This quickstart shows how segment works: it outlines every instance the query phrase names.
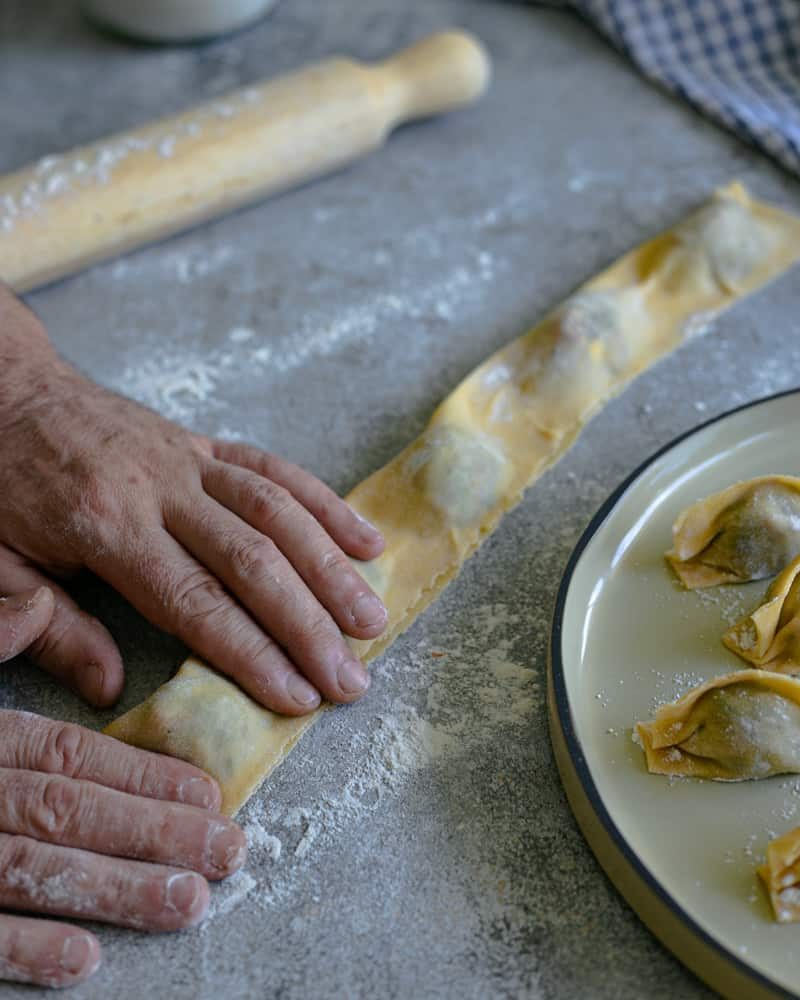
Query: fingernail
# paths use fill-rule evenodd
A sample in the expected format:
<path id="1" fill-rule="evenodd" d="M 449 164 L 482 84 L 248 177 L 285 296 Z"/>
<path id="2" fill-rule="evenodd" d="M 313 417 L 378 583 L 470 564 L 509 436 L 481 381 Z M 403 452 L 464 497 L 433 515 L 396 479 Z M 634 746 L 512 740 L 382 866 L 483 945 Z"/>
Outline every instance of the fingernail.
<path id="1" fill-rule="evenodd" d="M 319 693 L 307 682 L 303 678 L 296 674 L 290 674 L 287 679 L 286 684 L 286 689 L 288 694 L 295 702 L 305 708 L 318 705 L 320 701 Z"/>
<path id="2" fill-rule="evenodd" d="M 355 624 L 362 627 L 367 627 L 385 624 L 388 616 L 386 608 L 380 599 L 373 595 L 365 592 L 358 595 L 353 602 L 351 613 Z"/>
<path id="3" fill-rule="evenodd" d="M 166 907 L 177 912 L 193 921 L 200 918 L 203 912 L 196 913 L 201 897 L 200 888 L 204 883 L 203 877 L 190 873 L 180 873 L 168 877 L 166 885 Z"/>
<path id="4" fill-rule="evenodd" d="M 177 789 L 177 795 L 180 802 L 205 809 L 214 808 L 219 805 L 219 794 L 214 784 L 205 778 L 197 777 L 192 777 L 181 783 Z"/>
<path id="5" fill-rule="evenodd" d="M 337 680 L 339 688 L 346 694 L 360 694 L 366 691 L 370 683 L 368 674 L 359 661 L 352 659 L 345 659 L 339 666 L 337 672 Z"/>
<path id="6" fill-rule="evenodd" d="M 232 824 L 224 824 L 216 823 L 216 828 L 211 834 L 208 846 L 208 855 L 210 863 L 220 873 L 231 873 L 240 867 L 246 857 L 246 844 L 243 835 L 237 827 Z"/>
<path id="7" fill-rule="evenodd" d="M 75 935 L 66 938 L 63 944 L 61 957 L 59 962 L 61 969 L 71 975 L 79 975 L 86 970 L 91 958 L 91 940 L 84 935 Z"/>

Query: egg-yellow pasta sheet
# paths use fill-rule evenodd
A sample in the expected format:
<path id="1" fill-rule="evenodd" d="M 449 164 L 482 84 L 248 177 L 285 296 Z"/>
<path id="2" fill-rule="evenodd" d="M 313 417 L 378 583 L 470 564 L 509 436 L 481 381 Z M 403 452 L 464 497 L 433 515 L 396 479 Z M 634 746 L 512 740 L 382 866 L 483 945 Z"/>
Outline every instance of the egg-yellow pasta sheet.
<path id="1" fill-rule="evenodd" d="M 531 331 L 500 350 L 469 375 L 437 408 L 423 434 L 351 492 L 346 500 L 383 532 L 387 543 L 382 556 L 358 568 L 388 606 L 389 624 L 383 637 L 351 643 L 365 662 L 373 659 L 395 639 L 459 572 L 460 568 L 533 482 L 566 451 L 590 417 L 639 373 L 669 353 L 712 316 L 780 274 L 800 258 L 800 219 L 752 199 L 737 182 L 720 190 L 683 222 L 626 255 L 575 293 Z M 232 682 L 192 657 L 146 701 L 112 723 L 105 732 L 129 743 L 189 760 L 215 777 L 222 787 L 224 812 L 234 814 L 323 710 L 301 718 L 284 718 L 257 705 Z"/>

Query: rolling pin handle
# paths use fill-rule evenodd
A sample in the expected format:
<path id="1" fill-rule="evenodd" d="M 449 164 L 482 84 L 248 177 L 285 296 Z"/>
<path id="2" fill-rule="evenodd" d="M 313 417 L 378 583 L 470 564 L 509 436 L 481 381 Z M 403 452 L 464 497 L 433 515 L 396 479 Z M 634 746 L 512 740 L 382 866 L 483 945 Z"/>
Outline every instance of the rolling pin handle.
<path id="1" fill-rule="evenodd" d="M 391 109 L 391 126 L 415 119 L 438 114 L 463 106 L 480 96 L 487 88 L 491 73 L 489 56 L 481 43 L 471 35 L 458 31 L 449 31 L 430 36 L 373 67 L 382 85 L 382 97 Z"/>

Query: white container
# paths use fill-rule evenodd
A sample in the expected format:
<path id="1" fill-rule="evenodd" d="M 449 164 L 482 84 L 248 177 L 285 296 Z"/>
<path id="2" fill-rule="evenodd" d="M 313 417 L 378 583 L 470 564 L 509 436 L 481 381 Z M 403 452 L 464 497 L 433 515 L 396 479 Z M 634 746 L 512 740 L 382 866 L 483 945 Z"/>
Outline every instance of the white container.
<path id="1" fill-rule="evenodd" d="M 101 24 L 130 36 L 149 41 L 160 42 L 197 40 L 223 34 L 240 28 L 257 20 L 273 7 L 278 0 L 83 0 L 83 8 L 89 17 Z"/>

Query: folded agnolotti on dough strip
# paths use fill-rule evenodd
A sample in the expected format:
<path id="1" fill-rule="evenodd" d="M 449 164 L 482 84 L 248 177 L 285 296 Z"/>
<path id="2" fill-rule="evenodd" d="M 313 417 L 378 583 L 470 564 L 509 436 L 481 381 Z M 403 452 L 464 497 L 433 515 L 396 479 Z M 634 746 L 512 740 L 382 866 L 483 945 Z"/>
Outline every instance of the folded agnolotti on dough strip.
<path id="1" fill-rule="evenodd" d="M 675 702 L 661 706 L 652 722 L 637 723 L 635 728 L 644 750 L 648 769 L 651 773 L 729 781 L 756 779 L 787 773 L 800 773 L 800 680 L 780 674 L 754 669 L 747 669 L 713 679 L 697 687 Z"/>
<path id="2" fill-rule="evenodd" d="M 800 553 L 800 478 L 773 475 L 758 478 L 734 485 L 689 507 L 680 514 L 673 527 L 673 548 L 665 556 L 687 589 L 696 589 L 728 583 L 755 581 L 775 575 Z"/>
<path id="3" fill-rule="evenodd" d="M 773 672 L 800 675 L 800 556 L 779 575 L 770 587 L 764 600 L 758 608 L 728 631 L 723 637 L 723 642 L 728 648 L 753 665 Z"/>
<path id="4" fill-rule="evenodd" d="M 787 923 L 800 921 L 800 828 L 796 828 L 782 836 L 771 841 L 767 848 L 765 864 L 759 867 L 758 873 L 764 883 L 770 898 L 776 920 L 783 923 Z"/>
<path id="5" fill-rule="evenodd" d="M 389 608 L 389 624 L 384 635 L 374 641 L 352 641 L 353 647 L 366 663 L 385 649 L 443 589 L 505 513 L 519 502 L 524 490 L 565 452 L 588 419 L 633 377 L 678 346 L 697 325 L 691 321 L 716 313 L 780 274 L 800 258 L 800 220 L 752 199 L 739 184 L 720 190 L 687 221 L 631 252 L 582 288 L 534 329 L 484 362 L 438 407 L 421 437 L 350 493 L 348 502 L 383 531 L 387 545 L 381 558 L 358 567 Z M 232 683 L 192 658 L 144 703 L 113 722 L 106 732 L 132 744 L 178 756 L 204 768 L 221 782 L 224 812 L 234 814 L 320 713 L 288 720 L 258 707 Z"/>

